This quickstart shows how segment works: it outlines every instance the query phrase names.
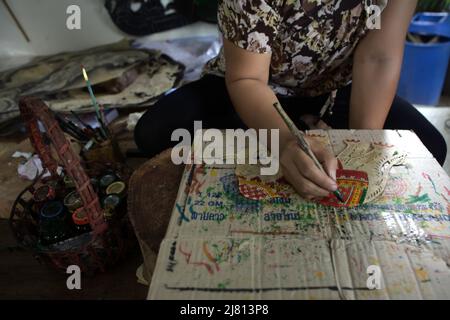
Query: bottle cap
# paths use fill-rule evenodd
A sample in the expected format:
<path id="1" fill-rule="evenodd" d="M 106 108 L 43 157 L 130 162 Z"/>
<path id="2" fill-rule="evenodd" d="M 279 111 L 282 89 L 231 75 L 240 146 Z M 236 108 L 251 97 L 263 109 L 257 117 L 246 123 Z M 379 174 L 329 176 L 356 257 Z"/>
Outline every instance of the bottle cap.
<path id="1" fill-rule="evenodd" d="M 59 183 L 60 183 L 58 180 L 54 179 L 47 181 L 46 184 L 47 185 L 53 189 L 56 190 L 60 187 Z"/>
<path id="2" fill-rule="evenodd" d="M 124 182 L 120 181 L 116 181 L 109 185 L 106 190 L 106 194 L 110 195 L 111 194 L 116 194 L 120 196 L 124 196 L 122 195 L 126 192 L 125 191 L 126 186 Z"/>
<path id="3" fill-rule="evenodd" d="M 102 176 L 100 180 L 100 186 L 104 188 L 108 187 L 111 184 L 116 180 L 116 176 L 113 174 L 107 174 L 103 176 Z"/>
<path id="4" fill-rule="evenodd" d="M 67 175 L 65 175 L 63 180 L 66 187 L 67 188 L 75 188 L 75 183 L 71 177 Z"/>
<path id="5" fill-rule="evenodd" d="M 82 207 L 77 209 L 73 212 L 72 217 L 73 222 L 77 225 L 84 225 L 89 224 L 89 219 L 84 207 Z"/>
<path id="6" fill-rule="evenodd" d="M 119 205 L 120 201 L 121 201 L 119 196 L 115 194 L 110 194 L 103 199 L 103 204 L 104 208 L 110 210 L 110 209 L 114 209 Z"/>
<path id="7" fill-rule="evenodd" d="M 38 187 L 35 191 L 33 195 L 33 199 L 37 202 L 43 202 L 47 200 L 53 200 L 55 197 L 55 191 L 51 186 L 47 185 L 43 185 L 43 186 Z"/>
<path id="8" fill-rule="evenodd" d="M 64 199 L 64 205 L 72 212 L 79 208 L 83 205 L 82 201 L 77 191 L 71 191 Z"/>
<path id="9" fill-rule="evenodd" d="M 42 219 L 50 219 L 55 218 L 63 213 L 64 209 L 64 208 L 63 204 L 59 201 L 50 201 L 46 203 L 45 203 L 41 209 L 40 214 Z"/>
<path id="10" fill-rule="evenodd" d="M 95 188 L 96 186 L 97 188 L 99 184 L 99 180 L 97 178 L 93 177 L 94 178 L 90 178 L 90 181 L 91 185 Z"/>

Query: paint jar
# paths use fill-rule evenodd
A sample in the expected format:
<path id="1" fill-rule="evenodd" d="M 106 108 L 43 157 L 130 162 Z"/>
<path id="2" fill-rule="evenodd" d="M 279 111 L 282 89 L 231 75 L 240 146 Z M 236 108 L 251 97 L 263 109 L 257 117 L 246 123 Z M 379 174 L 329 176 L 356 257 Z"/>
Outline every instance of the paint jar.
<path id="1" fill-rule="evenodd" d="M 41 203 L 53 200 L 55 199 L 56 195 L 55 189 L 50 186 L 49 184 L 38 187 L 33 194 L 33 200 L 38 203 Z"/>
<path id="2" fill-rule="evenodd" d="M 65 175 L 63 179 L 66 190 L 74 189 L 76 187 L 75 184 L 74 180 L 69 176 L 67 175 Z"/>
<path id="3" fill-rule="evenodd" d="M 72 215 L 72 220 L 74 224 L 75 233 L 77 234 L 81 234 L 86 233 L 91 231 L 91 227 L 90 226 L 88 217 L 84 207 L 82 207 L 75 210 Z"/>
<path id="4" fill-rule="evenodd" d="M 91 178 L 90 177 L 90 182 L 95 192 L 98 193 L 99 189 L 99 180 L 95 177 Z"/>
<path id="5" fill-rule="evenodd" d="M 101 188 L 105 189 L 111 184 L 115 181 L 117 180 L 117 179 L 116 175 L 112 173 L 108 173 L 108 174 L 103 175 L 100 179 L 99 183 Z"/>
<path id="6" fill-rule="evenodd" d="M 77 191 L 71 191 L 64 199 L 64 204 L 70 212 L 73 212 L 79 208 L 82 207 L 83 203 L 82 200 Z"/>
<path id="7" fill-rule="evenodd" d="M 120 205 L 121 203 L 121 198 L 116 194 L 110 194 L 105 197 L 102 202 L 103 207 L 104 211 L 104 215 L 105 219 L 110 220 L 112 219 L 116 211 Z"/>
<path id="8" fill-rule="evenodd" d="M 46 182 L 46 185 L 53 189 L 55 192 L 55 198 L 60 198 L 60 199 L 64 198 L 65 193 L 65 188 L 64 184 L 62 180 L 54 179 L 53 179 Z"/>
<path id="9" fill-rule="evenodd" d="M 34 201 L 31 212 L 32 217 L 37 221 L 39 221 L 39 213 L 43 205 L 47 202 L 55 199 L 56 195 L 55 196 L 55 191 L 51 186 L 47 185 L 43 185 L 39 187 L 34 190 L 33 195 L 33 199 Z"/>
<path id="10" fill-rule="evenodd" d="M 122 200 L 126 193 L 126 186 L 124 182 L 121 181 L 117 181 L 112 183 L 107 187 L 106 192 L 106 194 L 109 195 L 115 194 L 119 196 Z"/>
<path id="11" fill-rule="evenodd" d="M 56 243 L 66 239 L 70 237 L 70 233 L 69 226 L 67 222 L 67 216 L 66 211 L 62 202 L 54 200 L 56 201 L 50 201 L 44 204 L 41 209 L 40 212 L 39 239 L 39 245 L 47 245 Z"/>

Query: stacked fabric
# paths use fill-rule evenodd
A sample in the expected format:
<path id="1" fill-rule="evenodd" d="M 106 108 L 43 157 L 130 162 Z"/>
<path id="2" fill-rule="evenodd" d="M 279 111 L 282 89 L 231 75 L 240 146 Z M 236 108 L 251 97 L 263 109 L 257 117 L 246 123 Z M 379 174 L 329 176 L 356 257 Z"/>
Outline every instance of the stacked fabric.
<path id="1" fill-rule="evenodd" d="M 19 96 L 32 95 L 38 96 L 44 100 L 52 110 L 59 112 L 89 112 L 94 110 L 81 71 L 82 64 L 87 72 L 94 89 L 98 102 L 106 108 L 146 107 L 154 103 L 159 97 L 172 88 L 177 86 L 183 74 L 184 66 L 155 50 L 134 49 L 129 41 L 122 41 L 117 43 L 77 52 L 63 53 L 46 57 L 41 57 L 22 67 L 0 73 L 0 124 L 19 116 L 18 103 Z"/>

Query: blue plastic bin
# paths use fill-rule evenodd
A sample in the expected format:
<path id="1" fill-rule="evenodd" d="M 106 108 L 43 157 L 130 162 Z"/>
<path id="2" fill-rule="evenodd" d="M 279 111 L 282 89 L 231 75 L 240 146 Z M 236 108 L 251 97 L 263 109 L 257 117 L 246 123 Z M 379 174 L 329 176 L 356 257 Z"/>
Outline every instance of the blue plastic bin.
<path id="1" fill-rule="evenodd" d="M 419 13 L 414 17 L 410 26 L 409 31 L 416 34 L 435 36 L 440 36 L 443 41 L 436 43 L 424 44 L 407 42 L 406 44 L 401 76 L 398 91 L 398 95 L 412 103 L 427 105 L 438 105 L 445 80 L 450 58 L 450 15 L 447 13 Z"/>

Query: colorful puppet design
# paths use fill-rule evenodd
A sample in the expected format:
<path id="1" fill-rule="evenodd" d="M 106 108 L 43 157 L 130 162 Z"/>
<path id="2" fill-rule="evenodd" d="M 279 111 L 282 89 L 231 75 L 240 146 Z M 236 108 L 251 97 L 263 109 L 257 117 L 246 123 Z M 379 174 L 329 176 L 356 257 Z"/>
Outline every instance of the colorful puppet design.
<path id="1" fill-rule="evenodd" d="M 320 201 L 320 204 L 328 206 L 339 207 L 354 207 L 363 204 L 368 190 L 369 185 L 369 181 L 368 174 L 362 171 L 352 170 L 338 169 L 336 173 L 337 175 L 337 181 L 339 189 L 343 198 L 344 202 L 341 202 L 332 194 L 325 198 Z"/>
<path id="2" fill-rule="evenodd" d="M 354 170 L 366 172 L 369 180 L 369 184 L 364 203 L 368 203 L 373 201 L 382 195 L 387 185 L 392 167 L 395 166 L 404 164 L 407 155 L 390 145 L 386 145 L 378 143 L 365 143 L 358 141 L 349 140 L 345 141 L 347 145 L 346 149 L 337 156 L 344 169 Z"/>
<path id="3" fill-rule="evenodd" d="M 265 200 L 277 198 L 282 198 L 286 199 L 289 198 L 293 191 L 289 184 L 283 178 L 280 171 L 279 174 L 272 176 L 260 176 L 260 165 L 238 165 L 235 172 L 239 183 L 239 191 L 245 198 L 253 200 Z"/>
<path id="4" fill-rule="evenodd" d="M 359 141 L 347 140 L 345 150 L 338 155 L 339 164 L 339 168 L 337 172 L 337 182 L 341 193 L 345 202 L 341 202 L 332 194 L 318 202 L 323 205 L 337 207 L 353 207 L 373 201 L 383 194 L 388 180 L 390 171 L 393 166 L 403 164 L 407 154 L 400 152 L 392 146 L 374 143 L 363 143 Z M 295 191 L 284 179 L 281 172 L 275 176 L 260 176 L 259 171 L 260 167 L 257 165 L 238 165 L 236 169 L 236 176 L 238 177 L 240 194 L 248 199 L 255 200 L 267 200 L 275 198 L 290 198 Z"/>
<path id="5" fill-rule="evenodd" d="M 247 198 L 253 200 L 264 200 L 270 198 L 283 198 L 288 199 L 292 191 L 285 180 L 281 179 L 274 181 L 263 181 L 258 177 L 250 179 L 243 177 L 238 177 L 239 185 L 239 190 L 242 195 Z"/>

